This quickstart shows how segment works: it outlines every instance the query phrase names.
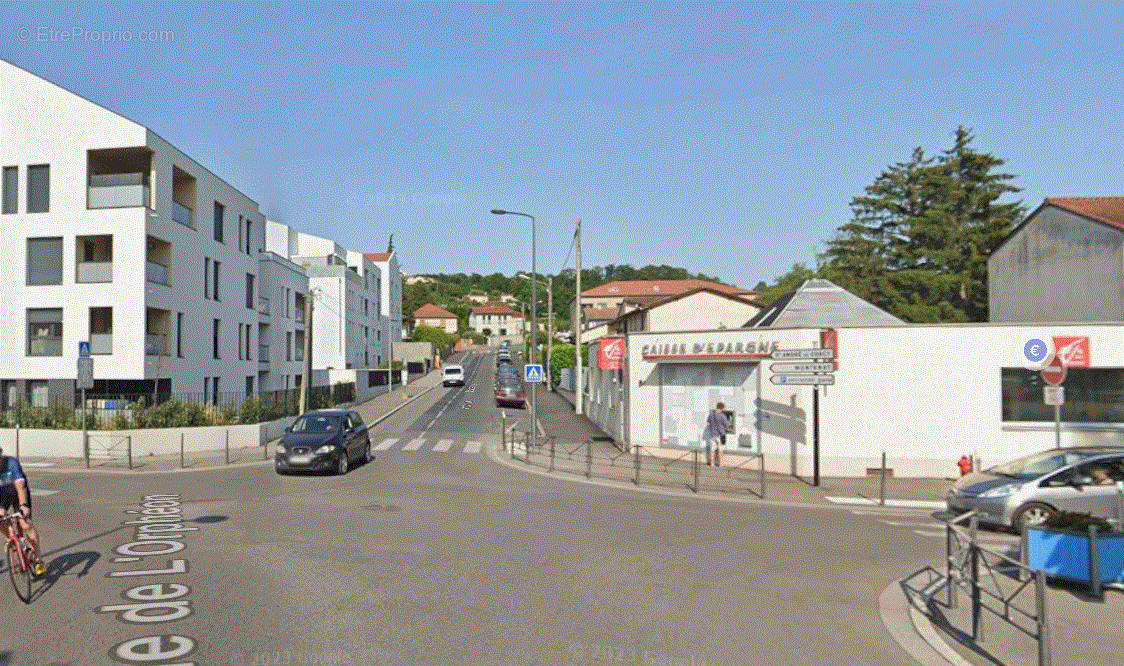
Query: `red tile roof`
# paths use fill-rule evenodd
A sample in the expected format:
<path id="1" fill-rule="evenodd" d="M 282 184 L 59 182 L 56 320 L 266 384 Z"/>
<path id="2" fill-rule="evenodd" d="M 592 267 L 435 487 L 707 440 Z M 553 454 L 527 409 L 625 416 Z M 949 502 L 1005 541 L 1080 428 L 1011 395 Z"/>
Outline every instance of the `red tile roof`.
<path id="1" fill-rule="evenodd" d="M 753 296 L 755 291 L 713 282 L 695 279 L 685 279 L 683 280 L 658 280 L 614 281 L 581 292 L 584 297 L 670 296 L 702 287 L 708 287 L 727 294 Z"/>
<path id="2" fill-rule="evenodd" d="M 373 262 L 383 262 L 387 261 L 391 257 L 393 253 L 389 252 L 381 252 L 377 253 L 365 253 L 364 256 L 367 259 Z"/>
<path id="3" fill-rule="evenodd" d="M 615 319 L 619 313 L 618 308 L 614 307 L 598 307 L 588 306 L 583 309 L 584 317 L 587 322 L 592 321 L 607 321 Z"/>
<path id="4" fill-rule="evenodd" d="M 445 319 L 457 319 L 456 315 L 431 303 L 427 303 L 417 309 L 414 313 L 414 318 L 419 319 L 423 318 L 432 319 L 438 318 Z"/>
<path id="5" fill-rule="evenodd" d="M 518 317 L 522 316 L 519 312 L 504 303 L 488 302 L 483 305 L 472 308 L 471 311 L 474 314 L 485 314 L 506 315 Z"/>
<path id="6" fill-rule="evenodd" d="M 1101 222 L 1120 229 L 1124 229 L 1124 197 L 1060 197 L 1058 198 L 1046 198 L 1045 203 L 1055 206 L 1076 214 Z"/>

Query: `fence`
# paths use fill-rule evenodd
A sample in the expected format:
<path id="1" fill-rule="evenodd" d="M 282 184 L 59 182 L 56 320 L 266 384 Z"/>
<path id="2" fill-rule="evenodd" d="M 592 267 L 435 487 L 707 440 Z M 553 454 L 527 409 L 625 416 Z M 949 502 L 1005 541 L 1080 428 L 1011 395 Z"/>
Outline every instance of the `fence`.
<path id="1" fill-rule="evenodd" d="M 738 454 L 738 462 L 721 466 L 703 465 L 704 455 L 697 449 L 669 458 L 637 444 L 626 450 L 606 448 L 607 438 L 590 438 L 580 444 L 561 444 L 551 435 L 541 435 L 532 444 L 529 432 L 518 430 L 518 423 L 508 427 L 505 421 L 501 435 L 505 451 L 509 451 L 512 458 L 553 473 L 557 472 L 633 483 L 634 485 L 686 489 L 695 493 L 709 492 L 739 495 L 751 495 L 764 499 L 766 495 L 766 478 L 763 455 L 758 454 Z"/>
<path id="2" fill-rule="evenodd" d="M 1045 572 L 1031 569 L 1014 557 L 979 544 L 978 517 L 974 510 L 946 522 L 946 560 L 943 573 L 931 567 L 922 568 L 903 581 L 903 588 L 919 596 L 934 615 L 948 627 L 951 623 L 940 610 L 940 606 L 950 609 L 958 608 L 960 590 L 969 595 L 970 627 L 964 634 L 977 644 L 984 640 L 984 614 L 990 613 L 1037 642 L 1037 661 L 1040 666 L 1051 665 L 1050 633 L 1047 618 Z M 911 582 L 922 577 L 926 580 L 920 588 L 913 587 Z"/>

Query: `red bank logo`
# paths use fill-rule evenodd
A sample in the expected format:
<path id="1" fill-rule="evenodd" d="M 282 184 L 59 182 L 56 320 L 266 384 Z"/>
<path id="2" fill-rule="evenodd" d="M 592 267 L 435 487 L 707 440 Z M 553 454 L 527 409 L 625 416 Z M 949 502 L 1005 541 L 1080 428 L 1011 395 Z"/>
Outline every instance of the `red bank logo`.
<path id="1" fill-rule="evenodd" d="M 1053 338 L 1056 355 L 1066 367 L 1090 367 L 1090 348 L 1088 336 L 1076 337 L 1063 337 L 1055 336 Z"/>
<path id="2" fill-rule="evenodd" d="M 618 370 L 622 369 L 622 363 L 625 352 L 625 338 L 603 338 L 599 347 L 598 362 L 599 369 L 606 370 Z"/>

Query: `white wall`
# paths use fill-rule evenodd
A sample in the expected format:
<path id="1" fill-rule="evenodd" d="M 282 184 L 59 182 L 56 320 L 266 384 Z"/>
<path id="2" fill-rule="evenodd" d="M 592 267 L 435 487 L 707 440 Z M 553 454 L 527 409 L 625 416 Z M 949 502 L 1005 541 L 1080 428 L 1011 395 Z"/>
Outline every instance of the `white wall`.
<path id="1" fill-rule="evenodd" d="M 713 328 L 740 328 L 758 312 L 758 308 L 743 301 L 739 301 L 703 291 L 682 298 L 648 310 L 648 330 L 659 331 L 684 330 L 697 330 L 702 327 Z"/>

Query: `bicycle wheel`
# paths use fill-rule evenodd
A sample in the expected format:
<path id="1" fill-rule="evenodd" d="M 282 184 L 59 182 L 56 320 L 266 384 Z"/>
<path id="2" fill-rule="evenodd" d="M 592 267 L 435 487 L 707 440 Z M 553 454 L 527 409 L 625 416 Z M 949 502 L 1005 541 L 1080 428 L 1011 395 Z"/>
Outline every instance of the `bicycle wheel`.
<path id="1" fill-rule="evenodd" d="M 12 584 L 17 596 L 26 604 L 30 603 L 31 597 L 32 576 L 30 560 L 28 558 L 26 566 L 20 555 L 19 550 L 15 544 L 9 541 L 7 546 L 9 572 Z"/>

